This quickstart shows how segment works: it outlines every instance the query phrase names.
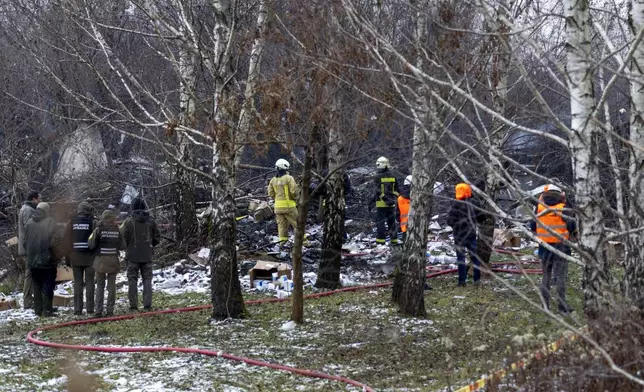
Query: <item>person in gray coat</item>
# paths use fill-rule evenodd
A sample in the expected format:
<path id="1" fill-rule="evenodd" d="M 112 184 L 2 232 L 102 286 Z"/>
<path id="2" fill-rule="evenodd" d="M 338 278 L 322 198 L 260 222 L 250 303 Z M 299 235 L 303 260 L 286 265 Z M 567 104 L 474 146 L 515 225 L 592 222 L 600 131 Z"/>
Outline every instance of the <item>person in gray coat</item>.
<path id="1" fill-rule="evenodd" d="M 36 191 L 31 191 L 28 195 L 19 212 L 18 221 L 18 263 L 23 264 L 24 262 L 25 272 L 23 291 L 23 303 L 24 309 L 28 309 L 33 308 L 34 302 L 32 287 L 32 279 L 31 270 L 28 265 L 26 259 L 26 250 L 24 245 L 25 231 L 25 226 L 33 216 L 38 204 L 40 203 L 40 194 Z"/>
<path id="2" fill-rule="evenodd" d="M 103 313 L 105 286 L 107 281 L 108 293 L 106 312 L 108 317 L 113 315 L 116 296 L 116 276 L 120 268 L 119 261 L 119 252 L 124 249 L 123 239 L 116 222 L 117 216 L 116 212 L 108 209 L 102 213 L 101 220 L 89 239 L 89 247 L 94 250 L 96 255 L 94 259 L 94 269 L 96 272 L 96 280 L 97 284 L 95 305 L 96 317 L 102 317 Z"/>
<path id="3" fill-rule="evenodd" d="M 145 310 L 150 310 L 152 306 L 152 285 L 153 265 L 152 261 L 153 255 L 153 248 L 159 244 L 160 240 L 160 232 L 154 219 L 149 215 L 146 204 L 143 199 L 135 198 L 132 204 L 132 216 L 126 219 L 120 229 L 125 244 L 126 250 L 128 289 L 128 294 L 130 310 L 138 310 L 138 297 L 137 288 L 139 272 L 143 282 L 143 304 Z"/>
<path id="4" fill-rule="evenodd" d="M 52 304 L 53 300 L 56 274 L 56 260 L 52 250 L 54 246 L 55 229 L 56 227 L 55 222 L 48 216 L 50 207 L 47 203 L 39 203 L 32 217 L 25 226 L 23 245 L 26 251 L 27 264 L 31 270 L 33 292 L 34 296 L 34 308 L 35 314 L 39 316 L 50 317 L 55 316 Z"/>
<path id="5" fill-rule="evenodd" d="M 85 287 L 87 304 L 86 310 L 88 315 L 94 314 L 95 272 L 93 267 L 94 255 L 88 244 L 89 237 L 97 226 L 97 221 L 93 215 L 93 208 L 88 202 L 81 202 L 78 207 L 76 216 L 67 223 L 64 236 L 68 252 L 67 259 L 70 263 L 73 270 L 74 280 L 74 315 L 82 315 L 83 305 L 83 287 Z"/>

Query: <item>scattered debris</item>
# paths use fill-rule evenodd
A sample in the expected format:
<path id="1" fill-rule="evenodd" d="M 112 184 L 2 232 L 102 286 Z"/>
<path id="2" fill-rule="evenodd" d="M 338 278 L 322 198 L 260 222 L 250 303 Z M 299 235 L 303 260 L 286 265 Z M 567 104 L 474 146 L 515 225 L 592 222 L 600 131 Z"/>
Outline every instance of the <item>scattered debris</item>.
<path id="1" fill-rule="evenodd" d="M 210 248 L 204 248 L 206 247 L 199 249 L 199 252 L 195 253 L 189 255 L 189 258 L 199 265 L 204 266 L 208 265 L 209 260 L 210 256 Z"/>
<path id="2" fill-rule="evenodd" d="M 520 236 L 520 232 L 515 231 L 508 229 L 495 229 L 493 243 L 494 247 L 503 248 L 517 248 L 521 247 L 522 240 Z"/>
<path id="3" fill-rule="evenodd" d="M 292 269 L 290 265 L 284 263 L 280 263 L 264 261 L 258 261 L 255 265 L 249 272 L 251 287 L 255 287 L 254 284 L 255 280 L 259 280 L 276 282 L 278 280 L 282 277 L 288 279 L 292 279 Z"/>
<path id="4" fill-rule="evenodd" d="M 273 217 L 274 213 L 273 212 L 273 208 L 266 202 L 260 202 L 255 208 L 253 212 L 253 217 L 256 222 L 260 223 L 268 220 Z M 250 207 L 249 210 L 250 212 Z"/>

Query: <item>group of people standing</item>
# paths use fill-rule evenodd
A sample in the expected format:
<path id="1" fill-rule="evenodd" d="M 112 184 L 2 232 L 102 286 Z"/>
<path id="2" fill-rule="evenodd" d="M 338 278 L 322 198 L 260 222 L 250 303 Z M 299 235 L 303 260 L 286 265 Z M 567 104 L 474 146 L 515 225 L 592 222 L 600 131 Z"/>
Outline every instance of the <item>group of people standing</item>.
<path id="1" fill-rule="evenodd" d="M 153 249 L 160 241 L 160 233 L 156 223 L 147 210 L 144 200 L 137 198 L 132 203 L 132 214 L 118 227 L 118 212 L 108 208 L 101 215 L 100 220 L 94 217 L 92 205 L 82 201 L 78 206 L 76 215 L 69 220 L 61 234 L 50 214 L 50 204 L 41 201 L 39 192 L 30 192 L 20 211 L 18 222 L 19 256 L 25 261 L 24 309 L 32 308 L 38 316 L 51 317 L 56 315 L 53 301 L 57 267 L 62 260 L 73 269 L 74 314 L 81 317 L 84 307 L 88 316 L 103 317 L 106 285 L 108 293 L 105 316 L 113 315 L 116 298 L 116 276 L 120 269 L 119 254 L 124 249 L 127 266 L 129 310 L 138 310 L 138 279 L 140 273 L 143 283 L 143 309 L 152 309 L 152 267 Z"/>
<path id="2" fill-rule="evenodd" d="M 570 247 L 566 242 L 573 236 L 577 229 L 566 205 L 565 193 L 556 185 L 547 185 L 540 197 L 534 211 L 536 218 L 531 224 L 532 230 L 541 241 L 538 251 L 544 273 L 540 292 L 545 307 L 549 309 L 551 281 L 555 281 L 557 286 L 557 300 L 559 312 L 566 313 L 572 311 L 566 300 L 567 260 L 559 254 L 570 255 Z M 401 177 L 390 169 L 390 161 L 385 157 L 379 157 L 376 162 L 376 172 L 373 178 L 374 192 L 368 208 L 376 207 L 376 245 L 385 245 L 388 237 L 391 245 L 399 245 L 398 230 L 399 228 L 404 242 L 411 210 L 411 195 L 412 175 L 405 177 L 403 184 L 398 183 Z M 474 201 L 472 187 L 465 183 L 458 183 L 454 189 L 454 198 L 447 216 L 447 224 L 452 228 L 458 268 L 458 286 L 465 286 L 467 279 L 466 259 L 468 255 L 473 266 L 473 284 L 478 286 L 481 276 L 481 265 L 477 252 L 478 225 L 486 218 L 485 210 Z M 290 166 L 286 160 L 281 159 L 276 162 L 277 175 L 269 182 L 268 193 L 275 202 L 275 210 L 280 242 L 288 241 L 289 226 L 296 227 L 298 188 L 293 177 L 288 173 Z"/>
<path id="3" fill-rule="evenodd" d="M 568 260 L 563 256 L 570 256 L 572 251 L 568 242 L 577 236 L 577 225 L 570 208 L 567 206 L 565 194 L 558 186 L 550 184 L 545 186 L 543 191 L 538 200 L 534 212 L 536 219 L 530 222 L 530 229 L 540 241 L 537 253 L 541 261 L 543 276 L 540 289 L 540 293 L 544 308 L 549 310 L 551 298 L 550 289 L 552 282 L 556 284 L 557 291 L 556 298 L 558 310 L 561 314 L 568 315 L 573 309 L 566 301 L 566 288 L 568 276 Z M 473 278 L 474 284 L 478 283 L 481 277 L 480 268 L 480 261 L 477 255 L 477 226 L 486 217 L 483 209 L 472 200 L 472 189 L 468 184 L 462 183 L 455 186 L 455 198 L 448 215 L 448 224 L 453 228 L 453 232 L 458 264 L 458 286 L 464 286 L 467 278 L 467 271 L 465 263 L 465 257 L 468 253 L 471 261 L 474 266 Z"/>
<path id="4" fill-rule="evenodd" d="M 396 176 L 389 168 L 389 160 L 385 157 L 380 157 L 376 162 L 377 171 L 374 180 L 375 193 L 369 206 L 376 206 L 376 244 L 385 244 L 388 236 L 392 245 L 398 245 L 398 226 L 402 234 L 403 242 L 406 238 L 409 217 L 411 213 L 411 187 L 413 178 L 410 174 L 404 180 L 401 187 Z M 480 261 L 476 254 L 477 226 L 484 218 L 484 214 L 471 202 L 472 190 L 468 184 L 462 183 L 455 186 L 455 199 L 448 213 L 447 224 L 452 227 L 453 231 L 458 268 L 458 286 L 466 285 L 467 271 L 465 258 L 468 253 L 471 261 L 474 266 L 474 284 L 478 284 L 480 277 Z"/>

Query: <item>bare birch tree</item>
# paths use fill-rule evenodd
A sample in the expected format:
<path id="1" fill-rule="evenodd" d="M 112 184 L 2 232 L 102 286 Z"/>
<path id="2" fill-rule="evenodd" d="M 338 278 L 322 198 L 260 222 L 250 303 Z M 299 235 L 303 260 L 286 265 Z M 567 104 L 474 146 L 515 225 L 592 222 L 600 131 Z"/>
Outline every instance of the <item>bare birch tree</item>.
<path id="1" fill-rule="evenodd" d="M 606 303 L 605 295 L 609 293 L 609 270 L 603 245 L 604 229 L 604 217 L 601 202 L 601 188 L 596 151 L 600 135 L 598 125 L 592 118 L 596 109 L 594 90 L 594 80 L 590 41 L 590 8 L 587 0 L 564 0 L 563 5 L 566 18 L 567 56 L 566 68 L 571 100 L 571 133 L 569 141 L 575 177 L 575 193 L 581 236 L 580 241 L 581 251 L 585 253 L 584 286 L 587 313 L 592 314 L 599 313 Z"/>
<path id="2" fill-rule="evenodd" d="M 493 4 L 493 10 L 487 2 L 482 2 L 481 7 L 486 16 L 486 30 L 490 32 L 489 44 L 485 45 L 490 51 L 490 61 L 489 72 L 487 76 L 487 83 L 491 93 L 494 110 L 505 117 L 508 86 L 508 75 L 510 71 L 512 50 L 510 46 L 509 33 L 511 26 L 508 25 L 511 13 L 510 6 L 506 1 L 502 0 Z M 477 245 L 477 253 L 483 265 L 488 265 L 492 254 L 494 238 L 494 230 L 496 226 L 496 216 L 492 213 L 485 214 L 485 220 L 479 224 L 479 235 Z M 493 117 L 488 131 L 485 136 L 487 139 L 485 145 L 489 147 L 488 151 L 490 155 L 501 150 L 508 135 L 508 128 L 498 117 Z M 499 193 L 501 182 L 497 174 L 499 168 L 494 165 L 489 165 L 484 178 L 482 190 L 495 201 Z"/>
<path id="3" fill-rule="evenodd" d="M 193 25 L 193 19 L 192 10 L 186 7 L 186 4 L 180 4 L 180 14 L 183 19 L 179 29 L 183 43 L 179 47 L 178 60 L 180 83 L 180 108 L 179 123 L 186 127 L 193 128 L 197 127 L 196 118 L 196 63 L 197 59 L 193 49 L 196 43 L 191 41 L 193 37 L 189 34 L 188 27 Z M 190 239 L 196 227 L 195 175 L 178 164 L 176 170 L 176 176 L 177 188 L 175 209 L 176 239 L 180 242 Z M 185 131 L 180 131 L 177 135 L 179 160 L 186 166 L 194 167 L 194 146 Z"/>
<path id="4" fill-rule="evenodd" d="M 411 202 L 408 224 L 409 228 L 404 246 L 402 259 L 395 272 L 392 298 L 398 305 L 401 313 L 413 316 L 425 316 L 424 291 L 426 258 L 426 246 L 429 229 L 429 219 L 431 212 L 433 189 L 433 178 L 431 171 L 433 164 L 430 158 L 432 147 L 436 142 L 435 135 L 438 116 L 435 103 L 432 98 L 427 98 L 426 86 L 421 86 L 416 93 L 414 105 L 412 109 L 412 117 L 414 121 Z M 425 1 L 414 2 L 410 3 L 413 8 L 415 24 L 414 37 L 416 56 L 416 67 L 423 69 L 425 65 L 424 48 L 426 44 L 428 19 L 427 14 L 431 9 Z"/>
<path id="5" fill-rule="evenodd" d="M 629 25 L 633 39 L 632 56 L 629 66 L 630 70 L 629 74 L 631 86 L 630 125 L 630 144 L 629 181 L 630 179 L 629 196 L 630 226 L 633 230 L 628 237 L 628 257 L 626 261 L 625 284 L 626 295 L 639 307 L 640 311 L 644 311 L 644 235 L 642 231 L 644 226 L 644 72 L 644 46 L 641 42 L 641 37 L 644 32 L 644 0 L 631 0 L 630 7 Z"/>

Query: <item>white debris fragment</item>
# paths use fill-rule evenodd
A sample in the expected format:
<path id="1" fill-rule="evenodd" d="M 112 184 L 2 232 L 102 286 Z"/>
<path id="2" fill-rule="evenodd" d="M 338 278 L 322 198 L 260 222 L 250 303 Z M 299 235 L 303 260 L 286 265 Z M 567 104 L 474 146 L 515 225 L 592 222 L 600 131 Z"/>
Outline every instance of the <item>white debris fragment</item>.
<path id="1" fill-rule="evenodd" d="M 203 249 L 202 247 L 198 253 L 198 257 L 205 259 L 209 259 L 210 257 L 210 252 L 211 252 L 210 248 L 208 248 L 204 247 Z"/>
<path id="2" fill-rule="evenodd" d="M 295 322 L 291 320 L 283 324 L 280 328 L 283 331 L 290 331 L 296 328 L 296 323 Z"/>

